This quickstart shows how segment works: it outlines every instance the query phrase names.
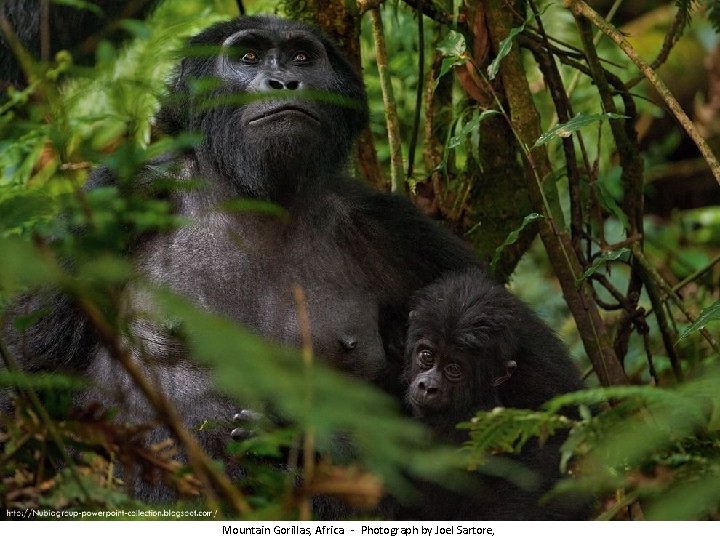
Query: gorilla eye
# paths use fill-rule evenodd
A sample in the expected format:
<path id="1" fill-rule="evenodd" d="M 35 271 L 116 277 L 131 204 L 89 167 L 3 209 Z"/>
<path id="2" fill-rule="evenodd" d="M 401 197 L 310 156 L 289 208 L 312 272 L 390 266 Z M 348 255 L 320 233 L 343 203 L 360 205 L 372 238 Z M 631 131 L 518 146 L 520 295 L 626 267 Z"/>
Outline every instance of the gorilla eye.
<path id="1" fill-rule="evenodd" d="M 424 349 L 418 352 L 418 361 L 419 365 L 423 368 L 428 369 L 433 366 L 434 360 L 432 350 Z"/>
<path id="2" fill-rule="evenodd" d="M 448 364 L 444 369 L 445 376 L 451 381 L 458 381 L 462 378 L 463 374 L 462 369 L 459 364 L 455 363 L 451 364 Z"/>
<path id="3" fill-rule="evenodd" d="M 309 56 L 307 53 L 303 52 L 299 52 L 294 55 L 293 60 L 295 62 L 300 63 L 304 63 L 309 61 Z"/>
<path id="4" fill-rule="evenodd" d="M 259 58 L 256 52 L 255 52 L 251 50 L 246 52 L 245 53 L 241 59 L 244 62 L 250 64 L 255 64 L 258 62 Z"/>

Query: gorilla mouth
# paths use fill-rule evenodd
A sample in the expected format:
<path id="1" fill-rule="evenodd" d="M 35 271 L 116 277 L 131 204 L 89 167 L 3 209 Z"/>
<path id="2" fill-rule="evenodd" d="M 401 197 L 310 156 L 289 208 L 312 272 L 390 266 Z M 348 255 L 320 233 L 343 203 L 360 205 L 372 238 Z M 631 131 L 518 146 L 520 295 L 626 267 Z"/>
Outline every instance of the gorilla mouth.
<path id="1" fill-rule="evenodd" d="M 268 108 L 260 112 L 249 119 L 248 125 L 252 125 L 264 122 L 265 121 L 279 119 L 285 117 L 300 117 L 311 120 L 319 124 L 320 120 L 316 115 L 307 109 L 301 106 L 293 104 L 287 104 Z"/>

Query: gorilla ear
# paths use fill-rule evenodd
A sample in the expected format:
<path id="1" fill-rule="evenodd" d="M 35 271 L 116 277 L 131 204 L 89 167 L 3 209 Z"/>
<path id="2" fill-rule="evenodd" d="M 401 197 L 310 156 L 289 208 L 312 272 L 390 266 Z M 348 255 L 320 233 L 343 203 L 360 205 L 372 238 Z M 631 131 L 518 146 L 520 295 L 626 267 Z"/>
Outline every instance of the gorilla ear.
<path id="1" fill-rule="evenodd" d="M 413 320 L 415 317 L 416 319 L 417 314 L 416 310 L 412 310 L 409 312 L 408 319 L 409 320 Z"/>
<path id="2" fill-rule="evenodd" d="M 509 380 L 518 364 L 513 360 L 509 360 L 505 362 L 505 367 L 506 373 L 503 375 L 492 380 L 492 386 L 497 387 Z"/>

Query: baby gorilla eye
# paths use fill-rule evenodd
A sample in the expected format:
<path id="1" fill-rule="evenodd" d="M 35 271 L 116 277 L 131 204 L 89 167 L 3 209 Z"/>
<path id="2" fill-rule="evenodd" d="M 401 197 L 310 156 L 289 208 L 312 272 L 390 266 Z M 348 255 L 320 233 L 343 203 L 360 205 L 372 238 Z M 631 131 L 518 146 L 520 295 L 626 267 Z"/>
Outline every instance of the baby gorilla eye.
<path id="1" fill-rule="evenodd" d="M 432 351 L 426 349 L 422 349 L 424 350 L 419 351 L 417 356 L 419 365 L 424 369 L 428 369 L 432 367 L 434 363 L 434 359 Z"/>
<path id="2" fill-rule="evenodd" d="M 455 363 L 446 365 L 444 369 L 444 373 L 448 380 L 456 382 L 462 379 L 463 373 L 462 369 L 459 364 Z"/>
<path id="3" fill-rule="evenodd" d="M 245 52 L 241 59 L 244 62 L 250 64 L 255 64 L 259 61 L 259 57 L 255 51 L 250 50 L 246 52 Z"/>
<path id="4" fill-rule="evenodd" d="M 301 52 L 296 53 L 293 58 L 293 61 L 299 63 L 304 63 L 309 61 L 309 55 L 306 53 L 301 51 Z"/>

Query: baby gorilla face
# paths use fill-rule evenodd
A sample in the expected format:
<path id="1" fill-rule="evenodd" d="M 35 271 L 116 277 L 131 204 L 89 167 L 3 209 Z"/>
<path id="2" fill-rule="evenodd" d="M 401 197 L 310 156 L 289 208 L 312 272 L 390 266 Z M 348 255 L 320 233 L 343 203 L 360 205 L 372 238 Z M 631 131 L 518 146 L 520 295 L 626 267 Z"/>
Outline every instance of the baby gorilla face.
<path id="1" fill-rule="evenodd" d="M 452 351 L 440 344 L 433 343 L 430 339 L 422 338 L 415 345 L 412 352 L 411 379 L 407 391 L 407 398 L 415 416 L 424 417 L 434 414 L 442 414 L 447 412 L 461 410 L 467 407 L 472 396 L 474 373 L 473 363 L 466 353 L 459 351 Z"/>
<path id="2" fill-rule="evenodd" d="M 458 422 L 468 420 L 479 410 L 489 410 L 502 404 L 497 388 L 508 379 L 515 367 L 518 348 L 517 332 L 512 327 L 517 323 L 516 312 L 513 308 L 514 298 L 500 285 L 492 283 L 479 271 L 471 270 L 460 274 L 451 274 L 420 290 L 413 299 L 413 309 L 409 316 L 405 363 L 406 399 L 415 416 L 442 432 L 451 431 Z"/>

